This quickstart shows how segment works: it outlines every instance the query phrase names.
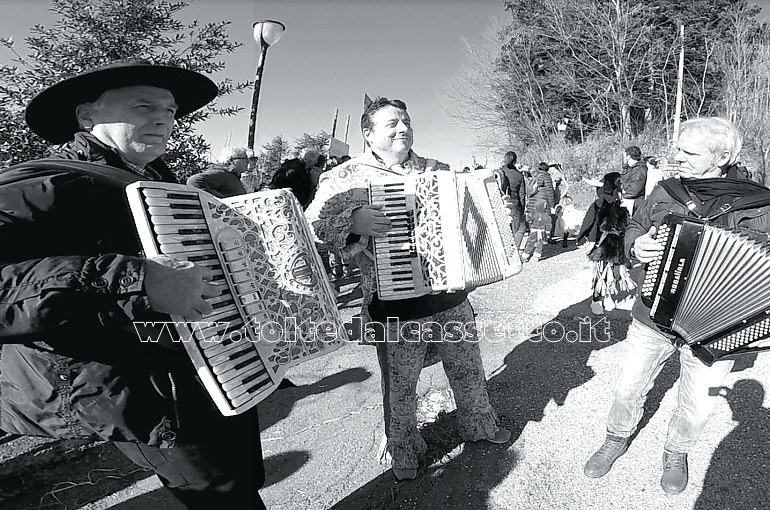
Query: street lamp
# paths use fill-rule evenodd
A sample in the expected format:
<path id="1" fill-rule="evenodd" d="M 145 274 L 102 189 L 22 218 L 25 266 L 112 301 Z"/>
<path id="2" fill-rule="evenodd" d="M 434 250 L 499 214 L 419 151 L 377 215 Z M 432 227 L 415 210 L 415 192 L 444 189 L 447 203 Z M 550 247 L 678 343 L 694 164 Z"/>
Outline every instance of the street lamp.
<path id="1" fill-rule="evenodd" d="M 285 25 L 279 22 L 272 20 L 261 20 L 253 24 L 253 32 L 254 38 L 260 45 L 260 53 L 256 73 L 249 125 L 248 147 L 254 149 L 257 111 L 263 71 L 266 54 L 269 47 L 277 42 L 285 29 Z"/>

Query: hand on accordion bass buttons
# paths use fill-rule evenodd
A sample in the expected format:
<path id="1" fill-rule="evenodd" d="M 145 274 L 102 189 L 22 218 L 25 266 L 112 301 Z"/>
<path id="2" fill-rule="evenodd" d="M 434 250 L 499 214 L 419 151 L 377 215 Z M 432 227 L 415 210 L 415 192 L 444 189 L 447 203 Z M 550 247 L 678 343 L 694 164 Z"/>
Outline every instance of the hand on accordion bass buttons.
<path id="1" fill-rule="evenodd" d="M 391 228 L 391 221 L 385 214 L 380 211 L 381 206 L 377 205 L 364 205 L 354 210 L 351 215 L 351 221 L 350 232 L 354 234 L 374 236 L 375 237 L 382 237 L 386 235 Z"/>
<path id="2" fill-rule="evenodd" d="M 154 311 L 183 317 L 186 321 L 195 321 L 213 312 L 211 304 L 204 300 L 204 297 L 213 297 L 222 293 L 219 287 L 207 282 L 211 277 L 211 271 L 207 268 L 196 265 L 190 262 L 175 260 L 165 256 L 147 259 L 145 269 L 144 286 L 150 306 Z"/>
<path id="3" fill-rule="evenodd" d="M 640 262 L 645 263 L 649 262 L 655 259 L 659 253 L 665 248 L 661 243 L 654 238 L 657 230 L 653 225 L 647 233 L 639 237 L 634 241 L 633 254 Z"/>

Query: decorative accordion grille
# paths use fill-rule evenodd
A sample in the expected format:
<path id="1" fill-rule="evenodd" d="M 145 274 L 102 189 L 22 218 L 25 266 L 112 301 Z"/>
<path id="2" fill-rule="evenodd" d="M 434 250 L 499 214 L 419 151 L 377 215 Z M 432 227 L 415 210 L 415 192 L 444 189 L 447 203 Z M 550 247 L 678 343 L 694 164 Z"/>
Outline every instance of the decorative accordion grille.
<path id="1" fill-rule="evenodd" d="M 415 183 L 416 231 L 416 240 L 418 251 L 421 255 L 421 265 L 423 272 L 423 277 L 428 286 L 437 289 L 447 289 L 449 282 L 445 253 L 440 194 L 439 176 L 434 173 L 423 179 L 417 179 Z"/>
<path id="2" fill-rule="evenodd" d="M 336 330 L 325 336 L 317 326 L 321 322 L 338 316 L 336 302 L 330 298 L 331 291 L 323 288 L 329 284 L 318 270 L 323 262 L 311 260 L 316 253 L 300 210 L 295 211 L 296 205 L 290 193 L 282 192 L 244 195 L 228 200 L 231 207 L 221 204 L 217 206 L 218 214 L 213 217 L 243 231 L 249 222 L 249 228 L 243 235 L 244 241 L 250 246 L 249 255 L 255 271 L 254 276 L 257 286 L 263 289 L 262 294 L 265 306 L 275 320 L 280 321 L 285 317 L 291 317 L 296 320 L 297 328 L 287 328 L 279 341 L 271 344 L 272 352 L 268 357 L 272 370 L 277 373 L 280 366 L 294 364 L 337 348 L 341 345 L 341 338 Z M 250 218 L 259 218 L 259 225 L 255 226 Z"/>

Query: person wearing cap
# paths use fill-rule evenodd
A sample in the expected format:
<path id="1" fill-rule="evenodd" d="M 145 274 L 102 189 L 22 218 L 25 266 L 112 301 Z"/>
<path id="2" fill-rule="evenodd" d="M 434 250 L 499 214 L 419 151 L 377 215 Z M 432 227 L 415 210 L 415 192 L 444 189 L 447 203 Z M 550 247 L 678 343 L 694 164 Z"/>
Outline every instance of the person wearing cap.
<path id="1" fill-rule="evenodd" d="M 227 418 L 220 414 L 199 382 L 183 346 L 164 335 L 148 321 L 169 321 L 172 314 L 194 322 L 213 311 L 206 299 L 220 294 L 205 268 L 143 257 L 125 194 L 124 183 L 139 180 L 175 182 L 174 176 L 162 159 L 176 119 L 200 109 L 217 96 L 217 86 L 206 76 L 189 70 L 134 60 L 113 63 L 63 80 L 35 95 L 26 108 L 26 121 L 32 131 L 52 144 L 66 144 L 54 158 L 0 171 L 0 396 L 0 428 L 10 433 L 66 439 L 79 438 L 111 441 L 133 462 L 156 473 L 173 495 L 189 509 L 234 508 L 242 509 L 265 508 L 257 492 L 264 480 L 258 422 L 255 410 Z M 105 172 L 83 173 L 84 161 Z"/>
<path id="2" fill-rule="evenodd" d="M 203 190 L 218 198 L 222 198 L 240 195 L 247 193 L 240 177 L 244 172 L 252 170 L 256 163 L 257 159 L 254 155 L 253 150 L 243 147 L 235 147 L 229 146 L 224 148 L 218 159 L 219 163 L 212 165 L 204 171 L 188 178 L 186 184 Z"/>

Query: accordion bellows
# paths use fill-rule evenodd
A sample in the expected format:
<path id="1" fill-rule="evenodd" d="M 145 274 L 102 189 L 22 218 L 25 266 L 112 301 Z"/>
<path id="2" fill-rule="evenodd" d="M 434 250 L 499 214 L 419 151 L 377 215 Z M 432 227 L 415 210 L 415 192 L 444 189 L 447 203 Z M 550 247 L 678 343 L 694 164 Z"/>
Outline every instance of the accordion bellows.
<path id="1" fill-rule="evenodd" d="M 650 309 L 650 317 L 661 328 L 675 333 L 690 345 L 695 355 L 708 365 L 723 357 L 770 349 L 770 295 L 770 254 L 767 236 L 756 236 L 745 231 L 724 229 L 693 218 L 669 214 L 657 231 L 656 238 L 664 244 L 664 249 L 656 259 L 648 264 L 646 276 L 641 289 L 642 300 Z"/>
<path id="2" fill-rule="evenodd" d="M 208 299 L 215 311 L 194 324 L 173 316 L 174 327 L 206 388 L 221 412 L 226 415 L 239 414 L 254 406 L 274 391 L 289 367 L 338 349 L 348 337 L 335 298 L 300 207 L 290 190 L 270 190 L 220 200 L 205 192 L 188 186 L 151 182 L 138 182 L 127 187 L 127 194 L 145 256 L 163 255 L 209 267 L 222 287 L 222 295 Z"/>
<path id="3" fill-rule="evenodd" d="M 431 171 L 418 174 L 374 180 L 370 183 L 370 204 L 383 206 L 381 210 L 391 220 L 392 228 L 387 236 L 375 238 L 374 249 L 378 294 L 382 300 L 407 299 L 444 291 L 471 290 L 477 287 L 493 283 L 518 273 L 522 266 L 511 226 L 511 217 L 492 172 L 484 173 L 462 174 L 446 171 Z"/>

